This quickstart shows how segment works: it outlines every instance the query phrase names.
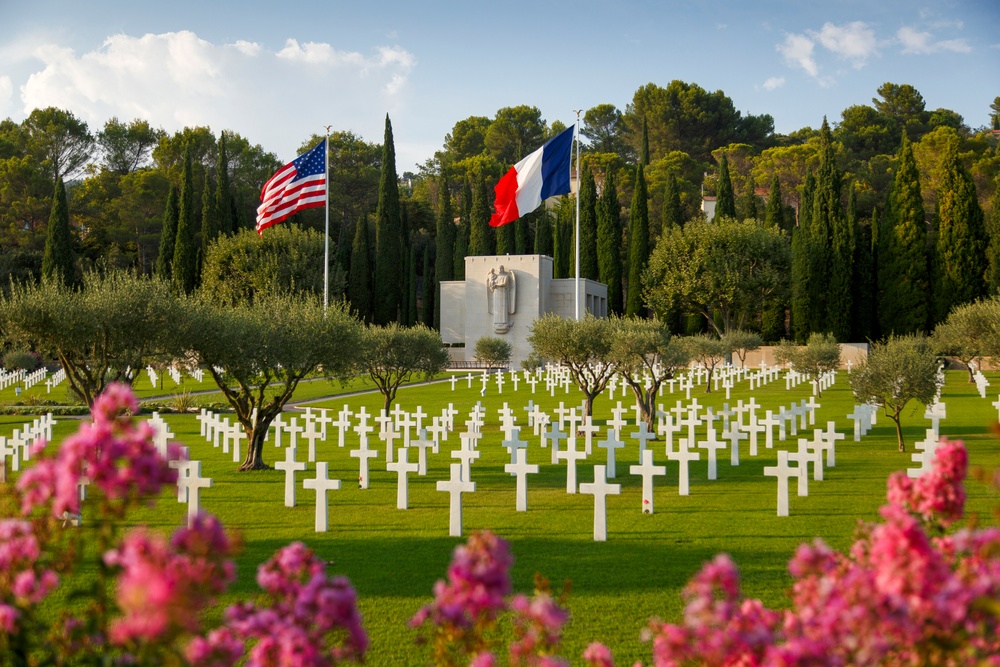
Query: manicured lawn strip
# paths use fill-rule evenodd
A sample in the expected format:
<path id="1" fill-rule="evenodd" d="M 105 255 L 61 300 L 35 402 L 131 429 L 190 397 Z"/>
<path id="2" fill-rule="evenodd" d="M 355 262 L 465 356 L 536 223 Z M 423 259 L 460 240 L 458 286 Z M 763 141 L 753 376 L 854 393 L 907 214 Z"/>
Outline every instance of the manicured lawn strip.
<path id="1" fill-rule="evenodd" d="M 369 445 L 383 454 L 371 464 L 371 489 L 357 489 L 358 460 L 349 456 L 359 437 L 351 430 L 344 449 L 337 448 L 336 428 L 318 446 L 318 459 L 330 462 L 330 477 L 342 479 L 342 490 L 330 494 L 330 532 L 315 534 L 313 493 L 302 488 L 302 480 L 314 475 L 314 465 L 297 477 L 297 508 L 284 508 L 284 472 L 237 473 L 232 458 L 202 439 L 195 416 L 167 414 L 165 418 L 215 485 L 202 493 L 202 506 L 242 534 L 246 546 L 238 559 L 240 579 L 222 605 L 257 591 L 253 577 L 257 566 L 290 541 L 302 540 L 332 563 L 331 571 L 348 576 L 356 588 L 372 643 L 368 665 L 426 664 L 427 649 L 415 647 L 406 620 L 431 598 L 433 582 L 444 577 L 452 549 L 464 540 L 448 537 L 448 495 L 437 491 L 435 482 L 448 476 L 449 451 L 460 446 L 459 436 L 472 405 L 481 400 L 488 416 L 472 473 L 477 492 L 464 495 L 464 530 L 491 529 L 510 541 L 515 555 L 514 590 L 530 592 L 535 572 L 547 576 L 558 589 L 567 578 L 573 583 L 568 605 L 573 617 L 565 633 L 564 653 L 575 663 L 589 641 L 602 640 L 613 649 L 618 665 L 649 660 L 650 646 L 640 643 L 639 634 L 651 615 L 678 621 L 682 610 L 681 589 L 703 563 L 722 551 L 730 554 L 741 568 L 745 593 L 775 607 L 787 604 L 787 562 L 799 544 L 820 536 L 838 550 L 848 547 L 858 520 L 876 521 L 890 471 L 911 467 L 912 444 L 929 424 L 920 405 L 903 415 L 908 453 L 896 453 L 894 426 L 884 415 L 863 442 L 853 443 L 853 423 L 845 417 L 854 408 L 846 372 L 819 400 L 816 428 L 833 419 L 847 438 L 837 447 L 837 467 L 825 470 L 825 482 L 810 481 L 810 497 L 799 498 L 790 484 L 790 518 L 775 517 L 776 481 L 762 476 L 762 467 L 776 463 L 775 450 L 765 450 L 761 436 L 759 457 L 750 458 L 744 440 L 740 467 L 730 467 L 728 452 L 719 458 L 719 480 L 707 481 L 705 457 L 691 465 L 691 496 L 677 496 L 677 464 L 664 459 L 662 442 L 652 442 L 657 464 L 667 465 L 668 476 L 656 478 L 655 515 L 641 514 L 641 479 L 628 474 L 628 466 L 638 461 L 638 445 L 631 443 L 618 453 L 618 479 L 623 493 L 608 498 L 608 543 L 592 542 L 593 497 L 565 492 L 565 463 L 554 466 L 529 427 L 523 406 L 531 399 L 551 414 L 557 404 L 580 405 L 579 392 L 533 393 L 523 382 L 515 395 L 509 382 L 499 396 L 492 381 L 485 397 L 480 397 L 480 382 L 459 382 L 453 393 L 448 382 L 401 389 L 397 401 L 404 409 L 438 415 L 450 402 L 460 411 L 455 428 L 439 454 L 430 456 L 427 477 L 410 476 L 409 511 L 396 510 L 396 475 L 385 471 L 384 444 L 372 434 Z M 972 465 L 997 465 L 1000 446 L 987 429 L 996 422 L 995 393 L 982 400 L 962 372 L 952 372 L 942 396 L 948 410 L 941 433 L 966 440 Z M 528 513 L 514 512 L 514 480 L 502 470 L 510 455 L 500 445 L 498 410 L 506 400 L 513 409 L 529 445 L 529 462 L 540 464 L 541 472 L 528 478 Z M 185 507 L 167 493 L 155 508 L 137 511 L 135 520 L 168 531 L 184 520 Z M 781 379 L 753 392 L 762 412 L 809 397 L 808 384 L 786 391 Z M 373 417 L 383 405 L 378 393 L 337 397 L 313 405 L 339 410 L 346 402 L 355 413 L 362 405 Z M 969 509 L 986 517 L 997 498 L 977 481 L 968 481 Z M 579 482 L 593 481 L 593 464 L 603 462 L 604 450 L 596 448 L 590 459 L 579 467 Z M 704 386 L 691 394 L 702 404 L 722 407 L 725 392 L 703 394 Z M 608 419 L 613 402 L 602 396 L 594 406 L 597 421 Z M 56 434 L 72 432 L 77 422 L 61 418 Z M 750 397 L 743 381 L 727 403 Z M 661 402 L 668 408 L 682 395 L 665 392 Z M 614 400 L 630 407 L 633 398 L 618 393 Z M 779 447 L 796 449 L 796 439 L 790 435 Z M 0 434 L 19 422 L 3 419 Z M 273 448 L 265 454 L 271 464 L 279 454 Z M 1000 374 L 986 374 L 996 388 Z"/>

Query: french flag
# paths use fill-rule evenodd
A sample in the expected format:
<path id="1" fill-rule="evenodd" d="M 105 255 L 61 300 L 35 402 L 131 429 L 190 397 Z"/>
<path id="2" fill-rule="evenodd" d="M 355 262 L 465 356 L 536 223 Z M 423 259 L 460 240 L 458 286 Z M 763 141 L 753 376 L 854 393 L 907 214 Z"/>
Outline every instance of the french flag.
<path id="1" fill-rule="evenodd" d="M 518 162 L 501 178 L 495 187 L 495 212 L 488 223 L 493 227 L 498 227 L 514 221 L 537 208 L 546 198 L 570 193 L 570 172 L 574 127 L 570 127 Z"/>

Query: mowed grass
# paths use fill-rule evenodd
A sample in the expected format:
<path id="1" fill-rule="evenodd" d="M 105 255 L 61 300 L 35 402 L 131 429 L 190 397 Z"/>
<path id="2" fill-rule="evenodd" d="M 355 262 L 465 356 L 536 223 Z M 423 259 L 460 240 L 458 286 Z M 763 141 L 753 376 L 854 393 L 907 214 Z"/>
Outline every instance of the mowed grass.
<path id="1" fill-rule="evenodd" d="M 237 560 L 240 577 L 219 607 L 256 593 L 255 568 L 282 546 L 299 539 L 331 563 L 330 571 L 349 577 L 358 592 L 362 614 L 372 642 L 369 665 L 427 665 L 428 649 L 414 645 L 415 634 L 405 622 L 431 598 L 433 582 L 444 577 L 452 550 L 465 539 L 449 537 L 449 494 L 436 491 L 436 482 L 449 477 L 450 452 L 460 446 L 458 434 L 477 400 L 486 408 L 486 422 L 471 476 L 477 491 L 463 496 L 463 532 L 490 529 L 509 541 L 515 556 L 513 590 L 530 593 L 536 572 L 548 578 L 557 589 L 571 582 L 568 606 L 572 616 L 564 634 L 564 653 L 575 665 L 588 642 L 601 640 L 613 649 L 618 665 L 650 660 L 650 647 L 639 638 L 650 617 L 679 621 L 683 605 L 681 590 L 694 573 L 717 553 L 729 553 L 740 567 L 744 592 L 772 606 L 786 606 L 790 579 L 786 565 L 798 544 L 820 537 L 837 549 L 849 547 L 858 521 L 876 521 L 891 471 L 911 467 L 912 443 L 924 437 L 923 406 L 912 406 L 903 417 L 908 453 L 897 453 L 893 423 L 883 416 L 861 443 L 853 442 L 853 423 L 845 417 L 854 409 L 847 373 L 841 372 L 836 384 L 820 397 L 816 428 L 832 420 L 847 437 L 838 443 L 835 468 L 825 470 L 824 482 L 810 481 L 808 497 L 797 497 L 793 480 L 790 486 L 790 517 L 776 517 L 776 480 L 763 475 L 764 466 L 776 464 L 776 449 L 766 450 L 761 436 L 759 456 L 751 458 L 744 440 L 740 467 L 731 467 L 727 451 L 720 454 L 717 481 L 708 481 L 706 458 L 691 464 L 691 496 L 677 495 L 678 464 L 665 460 L 662 441 L 651 443 L 657 464 L 667 466 L 667 476 L 655 478 L 655 515 L 641 513 L 641 477 L 629 475 L 629 466 L 638 462 L 638 445 L 633 441 L 617 453 L 620 495 L 608 497 L 607 543 L 593 542 L 593 496 L 567 493 L 565 462 L 555 466 L 528 425 L 525 406 L 530 399 L 551 414 L 558 405 L 579 406 L 582 396 L 574 389 L 547 394 L 540 383 L 535 394 L 523 381 L 516 392 L 508 381 L 499 395 L 494 381 L 482 398 L 479 379 L 458 381 L 453 392 L 448 381 L 400 389 L 397 402 L 403 409 L 437 415 L 450 403 L 459 411 L 453 431 L 439 453 L 429 455 L 427 476 L 409 476 L 409 510 L 396 510 L 397 478 L 385 469 L 384 445 L 373 432 L 369 444 L 382 454 L 371 462 L 370 489 L 358 489 L 358 460 L 348 453 L 359 445 L 357 433 L 347 432 L 345 449 L 338 448 L 335 427 L 318 446 L 317 459 L 329 462 L 331 477 L 343 480 L 341 490 L 329 493 L 329 533 L 314 533 L 314 492 L 302 489 L 302 480 L 314 476 L 315 465 L 297 476 L 297 507 L 284 508 L 285 473 L 275 470 L 239 474 L 231 457 L 199 436 L 199 425 L 194 415 L 166 415 L 166 420 L 214 484 L 202 493 L 202 507 L 242 534 L 244 548 Z M 980 398 L 964 372 L 949 372 L 942 397 L 948 409 L 941 434 L 966 441 L 972 465 L 996 466 L 1000 447 L 989 427 L 997 423 L 996 397 L 1000 374 L 986 374 L 993 384 L 987 399 Z M 505 401 L 512 408 L 528 445 L 528 461 L 540 465 L 540 473 L 528 477 L 528 512 L 515 512 L 515 480 L 502 469 L 511 459 L 501 443 L 498 412 Z M 788 390 L 779 379 L 753 392 L 759 416 L 810 396 L 808 384 Z M 183 523 L 186 508 L 168 492 L 155 507 L 136 512 L 134 520 L 168 531 Z M 330 398 L 311 403 L 315 407 L 379 413 L 383 398 L 371 393 Z M 740 382 L 727 402 L 723 392 L 704 393 L 704 384 L 691 394 L 700 404 L 716 408 L 750 398 L 747 382 Z M 970 479 L 968 509 L 987 518 L 998 498 L 987 486 Z M 617 402 L 631 407 L 633 399 L 619 391 L 613 399 L 603 395 L 595 402 L 595 421 L 604 422 Z M 593 481 L 593 465 L 604 463 L 604 450 L 595 446 L 594 454 L 578 467 L 578 482 Z M 338 385 L 316 382 L 303 385 L 302 400 L 342 390 Z M 56 429 L 56 440 L 76 428 L 75 420 L 62 419 Z M 24 417 L 2 417 L 0 434 L 8 434 Z M 668 409 L 685 396 L 665 390 L 660 402 Z M 284 456 L 268 442 L 264 456 L 271 463 Z M 790 436 L 775 448 L 797 449 L 796 436 Z M 306 442 L 300 442 L 298 459 L 305 459 Z"/>

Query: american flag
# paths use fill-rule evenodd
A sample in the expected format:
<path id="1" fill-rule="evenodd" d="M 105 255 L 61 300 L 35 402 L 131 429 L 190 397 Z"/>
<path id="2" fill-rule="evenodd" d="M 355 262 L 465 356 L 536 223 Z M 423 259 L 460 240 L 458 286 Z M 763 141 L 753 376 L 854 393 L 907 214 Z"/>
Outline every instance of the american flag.
<path id="1" fill-rule="evenodd" d="M 281 168 L 263 186 L 260 205 L 257 210 L 256 230 L 260 236 L 264 229 L 279 223 L 301 210 L 325 205 L 327 200 L 326 173 L 326 140 L 324 139 L 320 144 Z"/>

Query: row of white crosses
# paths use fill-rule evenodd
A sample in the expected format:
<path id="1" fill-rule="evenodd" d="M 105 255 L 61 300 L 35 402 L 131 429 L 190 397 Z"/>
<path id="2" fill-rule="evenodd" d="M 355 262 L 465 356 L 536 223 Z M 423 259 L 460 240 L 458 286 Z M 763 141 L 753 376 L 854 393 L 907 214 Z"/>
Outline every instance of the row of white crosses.
<path id="1" fill-rule="evenodd" d="M 46 380 L 46 387 L 47 393 L 51 393 L 52 389 L 66 380 L 66 373 L 63 368 L 59 368 L 50 378 Z"/>
<path id="2" fill-rule="evenodd" d="M 36 384 L 45 381 L 47 374 L 47 369 L 43 366 L 32 372 L 25 375 L 22 381 L 24 390 L 28 390 Z"/>
<path id="3" fill-rule="evenodd" d="M 187 504 L 187 521 L 189 528 L 200 510 L 201 490 L 212 487 L 213 483 L 211 478 L 201 477 L 201 460 L 191 460 L 189 447 L 181 447 L 181 458 L 174 459 L 170 458 L 167 443 L 175 439 L 175 434 L 170 431 L 169 426 L 157 412 L 153 412 L 148 422 L 153 430 L 153 443 L 161 455 L 168 460 L 168 466 L 177 470 L 178 476 L 177 482 L 178 496 L 178 502 Z M 202 410 L 199 420 L 203 418 L 206 411 Z"/>
<path id="4" fill-rule="evenodd" d="M 981 398 L 987 398 L 987 389 L 990 384 L 988 380 L 981 370 L 977 370 L 974 375 L 974 381 Z"/>
<path id="5" fill-rule="evenodd" d="M 17 384 L 22 380 L 25 374 L 24 369 L 19 369 L 12 371 L 0 370 L 0 390 L 4 389 Z"/>
<path id="6" fill-rule="evenodd" d="M 47 414 L 21 426 L 13 431 L 9 437 L 0 437 L 0 470 L 5 475 L 8 463 L 12 472 L 20 471 L 21 463 L 29 461 L 31 445 L 37 439 L 52 440 L 52 427 L 57 423 L 51 412 Z"/>
<path id="7" fill-rule="evenodd" d="M 147 366 L 146 371 L 150 381 L 153 388 L 157 388 L 159 381 L 159 376 L 155 369 L 151 366 Z"/>

